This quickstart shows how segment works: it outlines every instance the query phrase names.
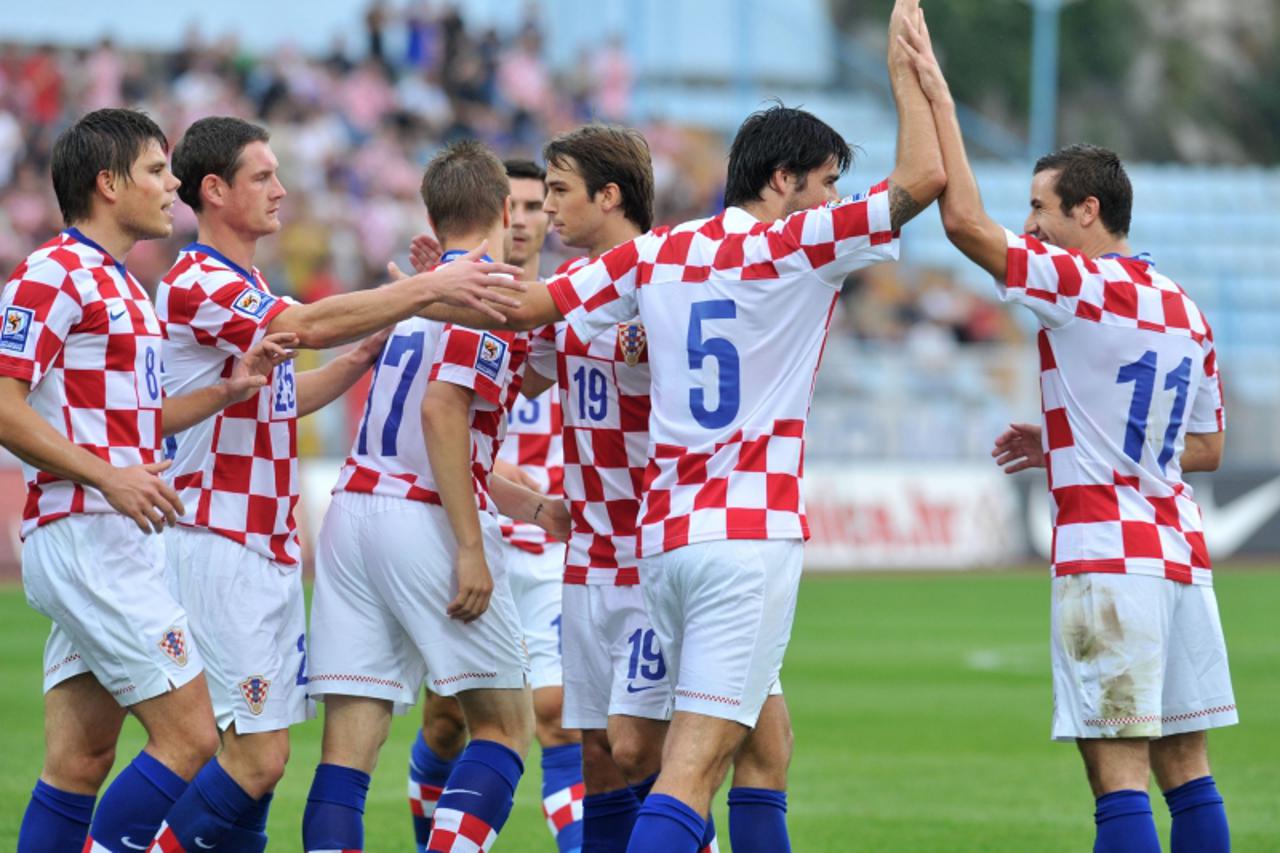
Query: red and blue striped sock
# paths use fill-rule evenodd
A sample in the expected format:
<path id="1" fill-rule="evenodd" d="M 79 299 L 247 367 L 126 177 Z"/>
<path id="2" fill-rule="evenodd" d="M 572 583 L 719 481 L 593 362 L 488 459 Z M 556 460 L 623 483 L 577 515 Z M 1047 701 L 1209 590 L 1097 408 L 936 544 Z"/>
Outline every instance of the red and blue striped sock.
<path id="1" fill-rule="evenodd" d="M 38 779 L 19 830 L 16 853 L 79 853 L 84 846 L 92 817 L 95 799 L 93 795 L 77 794 L 61 790 Z"/>
<path id="2" fill-rule="evenodd" d="M 1188 782 L 1163 793 L 1172 817 L 1171 840 L 1171 853 L 1227 853 L 1230 849 L 1230 832 L 1223 801 L 1212 776 L 1206 776 Z"/>
<path id="3" fill-rule="evenodd" d="M 434 811 L 447 780 L 459 758 L 443 759 L 426 743 L 424 735 L 420 729 L 412 747 L 409 765 L 408 796 L 417 846 L 420 853 L 425 853 L 429 841 Z"/>
<path id="4" fill-rule="evenodd" d="M 560 853 L 579 853 L 583 845 L 583 829 L 582 825 L 584 789 L 582 775 L 582 748 L 579 743 L 543 748 L 541 761 L 543 812 Z"/>
<path id="5" fill-rule="evenodd" d="M 523 764 L 519 756 L 505 745 L 490 740 L 472 740 L 459 758 L 437 805 L 428 849 L 434 853 L 487 853 L 510 814 L 515 790 L 523 773 Z"/>
<path id="6" fill-rule="evenodd" d="M 303 844 L 307 853 L 326 853 L 330 851 L 359 851 L 363 849 L 363 814 L 370 781 L 370 775 L 357 769 L 333 764 L 319 764 L 316 769 L 303 817 Z"/>
<path id="7" fill-rule="evenodd" d="M 730 843 L 735 853 L 788 853 L 791 849 L 786 822 L 786 795 L 784 791 L 747 787 L 733 787 L 728 794 Z"/>
<path id="8" fill-rule="evenodd" d="M 155 838 L 157 848 L 165 853 L 217 848 L 242 814 L 253 806 L 255 801 L 221 766 L 215 757 L 203 767 L 187 789 L 168 812 Z"/>
<path id="9" fill-rule="evenodd" d="M 102 796 L 94 816 L 84 852 L 132 853 L 150 846 L 166 814 L 188 787 L 188 782 L 147 752 L 141 752 L 118 775 Z"/>

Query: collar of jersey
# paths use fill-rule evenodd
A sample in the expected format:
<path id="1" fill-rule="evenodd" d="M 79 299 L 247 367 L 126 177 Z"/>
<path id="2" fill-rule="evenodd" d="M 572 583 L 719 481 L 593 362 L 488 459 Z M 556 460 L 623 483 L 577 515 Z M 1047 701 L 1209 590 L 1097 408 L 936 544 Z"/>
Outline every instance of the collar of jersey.
<path id="1" fill-rule="evenodd" d="M 1145 252 L 1141 252 L 1135 255 L 1124 255 L 1120 253 L 1113 252 L 1104 254 L 1100 257 L 1107 259 L 1122 259 L 1134 261 L 1142 263 L 1152 267 L 1157 266 L 1149 253 Z"/>
<path id="2" fill-rule="evenodd" d="M 722 213 L 722 220 L 727 230 L 738 231 L 749 231 L 756 226 L 763 223 L 743 208 L 736 206 L 728 206 Z"/>
<path id="3" fill-rule="evenodd" d="M 441 264 L 448 263 L 466 255 L 467 251 L 454 249 L 445 252 L 440 259 Z M 492 263 L 492 259 L 487 254 L 481 256 L 480 261 Z"/>
<path id="4" fill-rule="evenodd" d="M 115 266 L 122 276 L 127 276 L 127 271 L 123 262 L 116 259 L 106 250 L 101 246 L 83 234 L 77 227 L 72 226 L 65 229 L 65 233 L 77 241 L 88 246 L 101 254 L 107 262 Z"/>
<path id="5" fill-rule="evenodd" d="M 237 273 L 251 285 L 257 288 L 258 282 L 254 274 L 232 261 L 213 247 L 199 242 L 192 242 L 183 248 L 182 251 L 197 251 L 207 255 L 219 261 Z"/>

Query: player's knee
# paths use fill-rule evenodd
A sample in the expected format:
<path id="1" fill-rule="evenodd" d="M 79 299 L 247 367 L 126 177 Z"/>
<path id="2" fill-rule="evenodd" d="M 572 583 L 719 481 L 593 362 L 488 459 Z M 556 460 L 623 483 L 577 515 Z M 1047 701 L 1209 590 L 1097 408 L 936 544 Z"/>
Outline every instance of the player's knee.
<path id="1" fill-rule="evenodd" d="M 51 746 L 46 756 L 44 774 L 58 787 L 68 790 L 98 790 L 112 771 L 116 755 L 116 744 L 112 743 L 99 745 L 87 745 L 73 750 Z"/>
<path id="2" fill-rule="evenodd" d="M 423 729 L 424 740 L 436 754 L 446 758 L 456 756 L 466 745 L 468 730 L 460 711 L 455 711 L 457 706 L 453 706 L 449 711 L 432 715 L 424 724 Z"/>
<path id="3" fill-rule="evenodd" d="M 661 744 L 651 743 L 637 732 L 623 732 L 611 744 L 612 760 L 627 779 L 633 782 L 645 779 L 657 772 L 661 765 Z"/>

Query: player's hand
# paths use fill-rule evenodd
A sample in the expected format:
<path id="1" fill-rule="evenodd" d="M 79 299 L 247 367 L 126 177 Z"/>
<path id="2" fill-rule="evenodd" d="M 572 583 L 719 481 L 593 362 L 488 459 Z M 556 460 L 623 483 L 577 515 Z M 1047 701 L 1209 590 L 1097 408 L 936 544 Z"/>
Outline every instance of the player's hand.
<path id="1" fill-rule="evenodd" d="M 566 541 L 571 537 L 572 521 L 567 502 L 556 499 L 546 499 L 535 512 L 534 517 L 535 522 L 549 535 L 558 540 Z"/>
<path id="2" fill-rule="evenodd" d="M 251 398 L 267 385 L 272 370 L 277 366 L 295 357 L 299 339 L 295 333 L 277 333 L 267 335 L 241 358 L 234 363 L 231 375 L 224 382 L 229 403 L 237 403 Z"/>
<path id="3" fill-rule="evenodd" d="M 412 240 L 410 246 L 410 261 L 414 270 L 419 273 L 429 272 L 438 264 L 443 254 L 442 247 L 435 237 L 429 234 L 423 233 L 415 236 Z"/>
<path id="4" fill-rule="evenodd" d="M 428 274 L 429 289 L 436 300 L 455 307 L 477 309 L 503 323 L 507 317 L 500 311 L 502 307 L 518 308 L 522 303 L 511 294 L 527 291 L 527 285 L 515 279 L 523 272 L 521 268 L 508 264 L 481 260 L 487 247 L 487 240 L 454 262 L 438 268 Z"/>
<path id="5" fill-rule="evenodd" d="M 487 610 L 494 586 L 493 581 L 485 560 L 483 547 L 459 549 L 456 570 L 458 585 L 458 594 L 446 610 L 449 617 L 468 623 L 474 621 Z"/>
<path id="6" fill-rule="evenodd" d="M 1012 424 L 1008 430 L 997 437 L 991 455 L 1008 475 L 1032 468 L 1044 468 L 1045 464 L 1042 442 L 1042 431 L 1040 425 L 1024 424 Z"/>
<path id="7" fill-rule="evenodd" d="M 493 473 L 539 494 L 543 494 L 543 488 L 537 480 L 518 466 L 501 459 L 496 459 L 492 469 Z"/>
<path id="8" fill-rule="evenodd" d="M 910 60 L 917 73 L 921 88 L 931 103 L 942 105 L 951 103 L 951 92 L 933 49 L 923 9 L 916 9 L 916 13 L 905 20 L 901 31 L 896 37 L 904 53 Z"/>
<path id="9" fill-rule="evenodd" d="M 144 533 L 161 533 L 165 525 L 176 526 L 178 516 L 184 514 L 185 509 L 176 491 L 158 475 L 171 465 L 170 459 L 159 462 L 113 469 L 110 477 L 98 487 L 103 496 L 116 511 L 132 519 Z"/>
<path id="10" fill-rule="evenodd" d="M 387 341 L 394 330 L 395 326 L 388 326 L 365 337 L 350 353 L 350 357 L 367 367 L 371 366 L 378 360 Z"/>

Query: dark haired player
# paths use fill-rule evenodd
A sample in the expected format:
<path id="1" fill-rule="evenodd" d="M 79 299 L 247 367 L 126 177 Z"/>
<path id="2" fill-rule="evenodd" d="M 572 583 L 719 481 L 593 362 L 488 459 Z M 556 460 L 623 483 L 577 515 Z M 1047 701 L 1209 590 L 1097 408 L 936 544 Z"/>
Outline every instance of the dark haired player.
<path id="1" fill-rule="evenodd" d="M 1046 467 L 1054 524 L 1052 575 L 1053 738 L 1078 744 L 1096 802 L 1096 845 L 1098 853 L 1156 853 L 1161 850 L 1146 789 L 1153 771 L 1172 815 L 1173 853 L 1223 853 L 1230 848 L 1228 821 L 1208 763 L 1205 730 L 1238 722 L 1200 511 L 1181 474 L 1218 468 L 1225 438 L 1222 393 L 1211 330 L 1197 305 L 1145 255 L 1134 255 L 1128 243 L 1133 190 L 1118 156 L 1106 149 L 1078 144 L 1040 158 L 1033 170 L 1030 211 L 1021 237 L 1001 227 L 986 215 L 965 151 L 953 103 L 920 14 L 903 35 L 933 109 L 949 183 L 939 205 L 948 236 L 967 256 L 994 276 L 1002 299 L 1029 307 L 1038 320 L 1043 405 L 1041 424 L 1017 424 L 997 439 L 993 455 L 1009 471 Z"/>
<path id="2" fill-rule="evenodd" d="M 307 718 L 305 616 L 294 508 L 298 500 L 297 419 L 329 403 L 353 384 L 376 360 L 386 335 L 376 335 L 320 368 L 295 375 L 291 362 L 274 369 L 269 388 L 174 437 L 168 449 L 174 463 L 167 474 L 185 504 L 177 528 L 166 538 L 167 572 L 174 595 L 186 609 L 205 656 L 214 712 L 222 737 L 222 754 L 203 769 L 166 823 L 162 841 L 192 850 L 197 837 L 204 846 L 224 843 L 238 850 L 263 849 L 270 793 L 283 774 L 289 751 L 288 727 Z M 164 387 L 169 394 L 183 393 L 216 384 L 239 356 L 269 333 L 292 333 L 302 347 L 326 348 L 378 332 L 442 299 L 463 303 L 491 269 L 516 269 L 473 263 L 400 281 L 382 288 L 334 296 L 306 305 L 275 297 L 253 262 L 259 241 L 278 231 L 285 192 L 265 129 L 231 116 L 195 121 L 175 147 L 172 167 L 182 183 L 178 195 L 197 213 L 198 240 L 185 247 L 157 290 L 157 312 L 166 329 Z"/>
<path id="3" fill-rule="evenodd" d="M 53 150 L 52 181 L 67 228 L 18 265 L 0 297 L 0 442 L 23 461 L 28 494 L 23 516 L 23 579 L 28 602 L 54 622 L 45 650 L 45 762 L 18 835 L 20 852 L 146 849 L 172 804 L 217 746 L 202 663 L 184 611 L 166 589 L 160 540 L 147 535 L 174 523 L 185 509 L 179 496 L 157 476 L 169 465 L 159 459 L 162 433 L 184 428 L 261 386 L 262 379 L 228 371 L 223 381 L 184 398 L 165 398 L 161 388 L 162 327 L 149 298 L 121 261 L 137 241 L 169 236 L 177 181 L 168 168 L 166 137 L 147 116 L 130 110 L 106 109 L 87 114 L 60 136 Z M 148 745 L 117 777 L 93 812 L 94 798 L 111 769 L 125 714 L 134 714 L 148 733 Z"/>

